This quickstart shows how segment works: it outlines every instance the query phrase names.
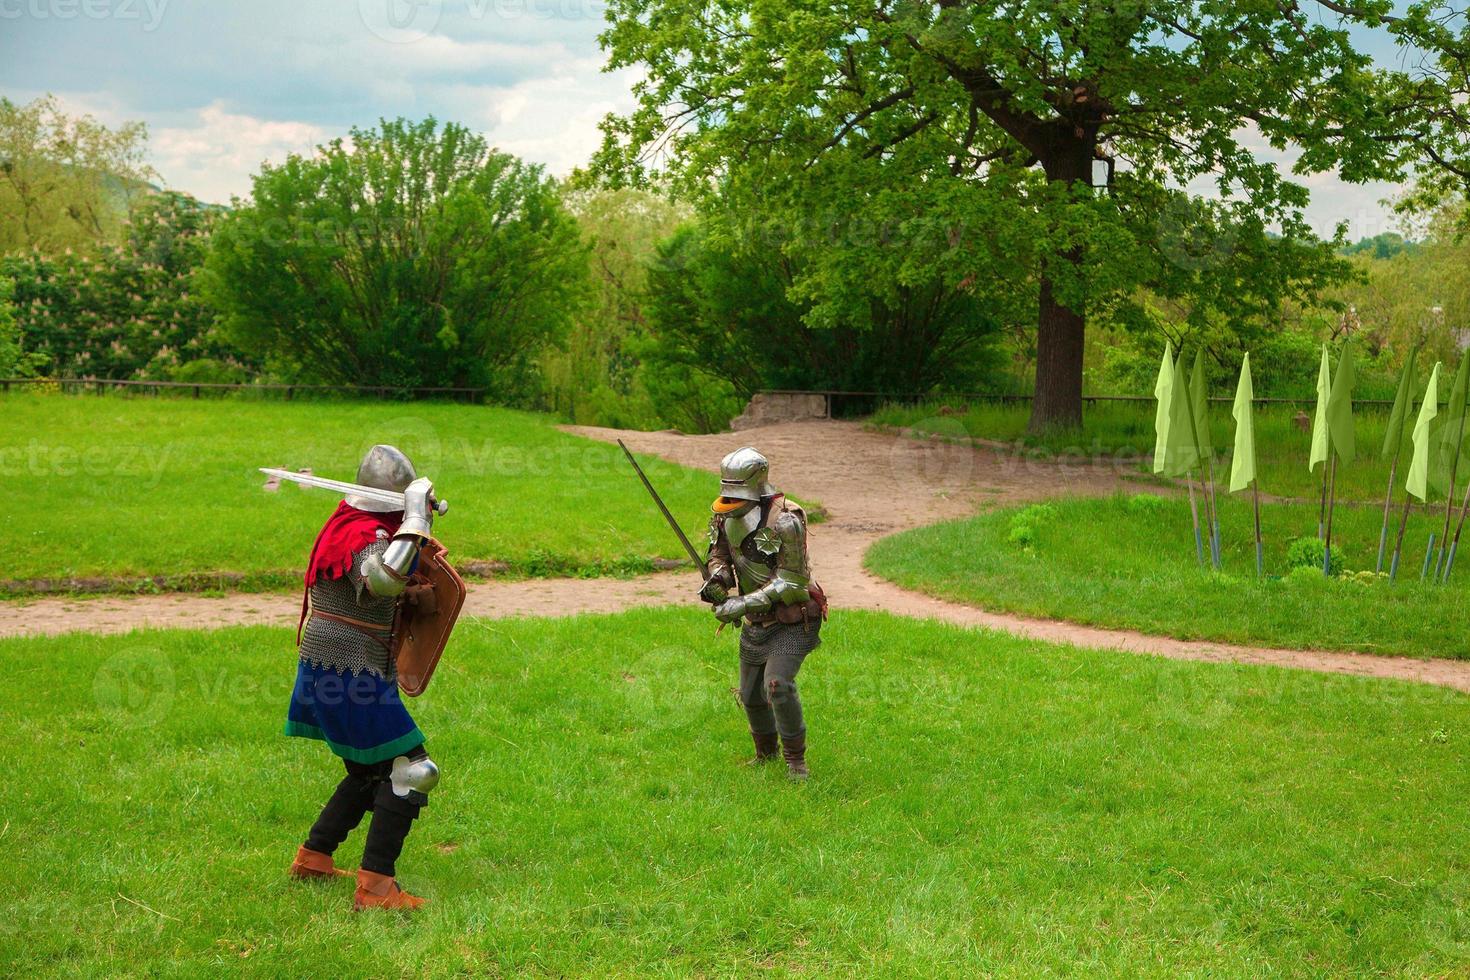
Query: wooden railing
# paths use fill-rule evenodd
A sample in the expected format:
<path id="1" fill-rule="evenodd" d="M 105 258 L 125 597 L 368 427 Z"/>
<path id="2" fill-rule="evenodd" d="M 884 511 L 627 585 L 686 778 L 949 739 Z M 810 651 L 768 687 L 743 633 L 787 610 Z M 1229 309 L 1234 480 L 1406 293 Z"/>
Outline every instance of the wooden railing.
<path id="1" fill-rule="evenodd" d="M 772 395 L 812 395 L 825 397 L 827 414 L 831 418 L 834 409 L 851 409 L 855 403 L 865 404 L 868 412 L 886 402 L 917 403 L 929 401 L 992 402 L 1003 404 L 1019 404 L 1033 401 L 1033 394 L 949 392 L 932 392 L 924 393 L 877 391 L 769 389 L 760 393 Z M 1121 403 L 1156 404 L 1153 395 L 1093 395 L 1082 396 L 1083 404 Z M 1256 397 L 1253 402 L 1258 405 L 1285 405 L 1310 406 L 1315 405 L 1315 396 L 1298 398 Z M 1353 407 L 1391 408 L 1393 401 L 1381 399 L 1354 399 Z M 1210 402 L 1218 404 L 1234 404 L 1234 397 L 1210 397 Z"/>
<path id="2" fill-rule="evenodd" d="M 167 391 L 187 391 L 196 399 L 207 393 L 238 391 L 282 394 L 286 400 L 292 400 L 296 394 L 329 393 L 382 398 L 407 396 L 413 398 L 449 397 L 472 402 L 482 401 L 488 389 L 473 387 L 448 387 L 355 386 L 312 384 L 267 384 L 200 382 L 180 382 L 128 379 L 88 379 L 0 378 L 0 391 L 9 391 L 12 386 L 54 386 L 65 392 L 94 392 L 100 394 L 110 389 L 139 390 L 155 395 Z"/>

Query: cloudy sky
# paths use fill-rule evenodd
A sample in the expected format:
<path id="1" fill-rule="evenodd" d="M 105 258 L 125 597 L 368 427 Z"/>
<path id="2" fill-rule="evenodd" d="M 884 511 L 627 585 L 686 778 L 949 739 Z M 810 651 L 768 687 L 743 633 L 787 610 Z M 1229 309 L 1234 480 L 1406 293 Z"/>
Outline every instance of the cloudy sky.
<path id="1" fill-rule="evenodd" d="M 381 117 L 433 115 L 475 127 L 497 146 L 563 174 L 587 159 L 600 140 L 596 124 L 606 113 L 631 107 L 629 73 L 604 74 L 596 37 L 603 24 L 602 0 L 19 0 L 0 0 L 0 94 L 19 101 L 54 92 L 72 111 L 87 111 L 110 124 L 138 118 L 149 124 L 152 162 L 167 185 L 219 203 L 249 191 L 249 176 L 263 160 L 275 161 Z M 1395 227 L 1380 200 L 1395 190 L 1388 186 L 1350 186 L 1326 176 L 1307 180 L 1315 198 L 1308 218 L 1325 235 L 1340 220 L 1349 221 L 1353 239 Z"/>

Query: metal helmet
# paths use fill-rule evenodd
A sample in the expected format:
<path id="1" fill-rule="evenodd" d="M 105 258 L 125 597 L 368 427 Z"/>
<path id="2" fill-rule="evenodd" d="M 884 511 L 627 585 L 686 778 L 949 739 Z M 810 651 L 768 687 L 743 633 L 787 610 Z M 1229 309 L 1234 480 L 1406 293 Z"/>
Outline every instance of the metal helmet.
<path id="1" fill-rule="evenodd" d="M 401 492 L 417 477 L 412 463 L 405 454 L 393 446 L 380 444 L 372 447 L 365 456 L 358 469 L 356 481 L 359 485 Z M 390 504 L 355 495 L 348 495 L 344 498 L 349 505 L 360 510 L 383 513 L 392 512 L 399 509 Z"/>
<path id="2" fill-rule="evenodd" d="M 744 447 L 725 456 L 721 464 L 721 493 L 723 497 L 758 502 L 762 497 L 776 494 L 776 489 L 767 480 L 769 472 L 769 463 L 763 455 L 752 447 Z"/>

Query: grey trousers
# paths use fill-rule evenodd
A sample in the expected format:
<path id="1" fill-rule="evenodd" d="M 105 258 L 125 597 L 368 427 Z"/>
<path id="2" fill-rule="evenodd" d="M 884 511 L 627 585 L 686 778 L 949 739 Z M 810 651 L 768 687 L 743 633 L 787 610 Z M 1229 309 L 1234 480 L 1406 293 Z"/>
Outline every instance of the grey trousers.
<path id="1" fill-rule="evenodd" d="M 778 733 L 784 739 L 799 738 L 807 732 L 795 678 L 806 656 L 820 644 L 820 622 L 807 624 L 777 624 L 767 627 L 746 625 L 740 632 L 739 698 L 746 711 L 751 731 L 759 735 Z"/>

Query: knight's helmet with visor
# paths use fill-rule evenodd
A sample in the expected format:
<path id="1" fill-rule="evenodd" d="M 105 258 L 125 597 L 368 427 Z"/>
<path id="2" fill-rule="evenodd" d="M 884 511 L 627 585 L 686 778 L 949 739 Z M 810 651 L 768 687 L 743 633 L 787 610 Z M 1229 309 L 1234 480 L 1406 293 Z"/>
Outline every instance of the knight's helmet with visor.
<path id="1" fill-rule="evenodd" d="M 762 498 L 772 496 L 778 493 L 777 489 L 769 483 L 769 463 L 765 456 L 752 447 L 743 447 L 725 456 L 720 464 L 721 496 L 715 503 L 713 509 L 718 513 L 740 510 L 751 504 L 759 503 Z"/>

